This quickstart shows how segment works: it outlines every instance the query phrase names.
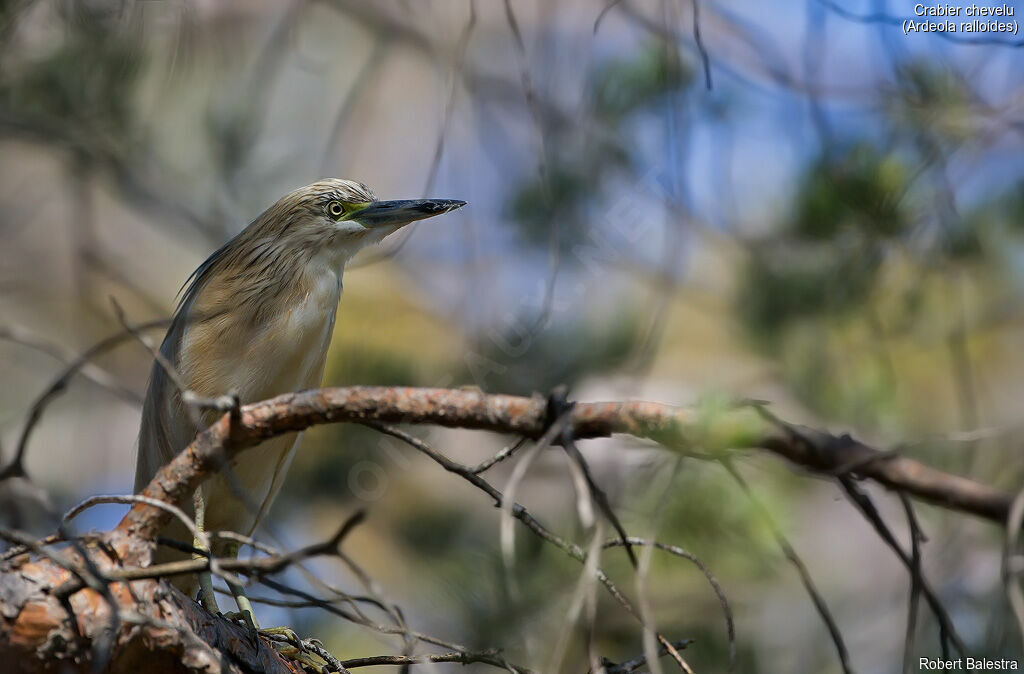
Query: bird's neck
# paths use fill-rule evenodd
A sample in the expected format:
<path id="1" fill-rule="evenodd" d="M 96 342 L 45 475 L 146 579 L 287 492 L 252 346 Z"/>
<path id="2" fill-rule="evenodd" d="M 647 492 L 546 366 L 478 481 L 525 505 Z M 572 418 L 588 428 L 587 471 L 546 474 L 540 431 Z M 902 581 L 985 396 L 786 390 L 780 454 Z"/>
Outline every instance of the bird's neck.
<path id="1" fill-rule="evenodd" d="M 302 278 L 300 282 L 308 288 L 308 292 L 316 294 L 318 298 L 326 300 L 333 297 L 333 306 L 337 305 L 342 289 L 342 280 L 345 267 L 352 255 L 345 249 L 325 248 L 312 254 L 307 262 L 300 271 Z"/>

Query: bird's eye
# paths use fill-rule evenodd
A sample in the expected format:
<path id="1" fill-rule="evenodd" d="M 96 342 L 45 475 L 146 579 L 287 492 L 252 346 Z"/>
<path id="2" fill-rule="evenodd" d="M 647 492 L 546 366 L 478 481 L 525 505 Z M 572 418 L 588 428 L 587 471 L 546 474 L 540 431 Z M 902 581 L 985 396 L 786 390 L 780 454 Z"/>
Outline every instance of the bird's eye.
<path id="1" fill-rule="evenodd" d="M 342 216 L 345 212 L 344 205 L 343 207 L 342 203 L 336 200 L 331 200 L 326 206 L 327 213 L 334 218 L 338 218 Z"/>

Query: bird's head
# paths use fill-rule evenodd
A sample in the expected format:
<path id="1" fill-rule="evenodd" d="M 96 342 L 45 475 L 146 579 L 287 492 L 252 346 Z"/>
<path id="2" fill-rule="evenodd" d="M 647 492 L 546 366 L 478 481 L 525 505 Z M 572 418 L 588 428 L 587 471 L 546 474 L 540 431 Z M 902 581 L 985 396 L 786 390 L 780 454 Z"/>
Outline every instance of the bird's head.
<path id="1" fill-rule="evenodd" d="M 295 288 L 294 282 L 325 271 L 338 271 L 362 248 L 380 241 L 409 223 L 449 212 L 465 205 L 465 201 L 433 199 L 381 201 L 362 183 L 334 178 L 322 180 L 287 194 L 258 216 L 250 225 L 207 258 L 185 283 L 179 311 L 187 314 L 204 288 L 213 287 L 210 312 L 216 312 L 225 299 L 244 305 L 247 297 L 260 305 Z"/>
<path id="2" fill-rule="evenodd" d="M 294 250 L 302 249 L 312 251 L 330 248 L 347 258 L 366 246 L 380 241 L 409 223 L 449 212 L 464 206 L 464 201 L 443 199 L 379 200 L 367 186 L 358 182 L 330 177 L 299 189 L 285 196 L 263 214 L 254 224 L 257 236 L 276 236 L 281 243 Z"/>

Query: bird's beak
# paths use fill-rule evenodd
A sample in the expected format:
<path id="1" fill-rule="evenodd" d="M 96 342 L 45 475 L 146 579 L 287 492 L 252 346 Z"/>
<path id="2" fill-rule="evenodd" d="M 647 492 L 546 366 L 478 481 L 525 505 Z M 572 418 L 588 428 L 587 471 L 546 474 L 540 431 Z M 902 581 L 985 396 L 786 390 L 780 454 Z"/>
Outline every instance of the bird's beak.
<path id="1" fill-rule="evenodd" d="M 456 200 L 432 199 L 375 201 L 357 214 L 352 218 L 365 227 L 370 228 L 389 225 L 405 225 L 415 221 L 447 213 L 466 205 L 466 201 Z"/>

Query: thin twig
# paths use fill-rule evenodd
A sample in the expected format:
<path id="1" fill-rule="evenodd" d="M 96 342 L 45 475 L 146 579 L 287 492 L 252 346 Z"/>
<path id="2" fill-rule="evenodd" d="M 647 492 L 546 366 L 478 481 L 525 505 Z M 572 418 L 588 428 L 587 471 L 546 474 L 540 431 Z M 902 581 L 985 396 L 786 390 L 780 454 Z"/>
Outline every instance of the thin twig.
<path id="1" fill-rule="evenodd" d="M 1024 488 L 1022 488 L 1014 499 L 1007 521 L 1001 564 L 1001 574 L 1008 600 L 1016 618 L 1022 639 L 1024 639 L 1024 590 L 1021 586 L 1020 577 L 1023 570 L 1013 563 L 1016 558 L 1021 527 L 1024 522 Z"/>
<path id="2" fill-rule="evenodd" d="M 611 506 L 606 494 L 596 483 L 583 456 L 570 436 L 564 436 L 563 445 L 571 460 L 575 461 L 580 468 L 588 486 L 591 497 L 602 513 L 609 521 L 618 534 L 622 545 L 625 549 L 632 565 L 636 569 L 638 565 L 636 557 L 629 542 L 630 539 Z"/>
<path id="3" fill-rule="evenodd" d="M 0 327 L 0 339 L 44 353 L 59 361 L 63 365 L 77 358 L 77 353 L 35 334 L 31 330 L 16 324 Z M 136 392 L 118 383 L 113 374 L 93 363 L 85 363 L 78 372 L 85 378 L 94 384 L 110 392 L 122 400 L 135 405 L 141 404 L 142 400 Z"/>
<path id="4" fill-rule="evenodd" d="M 529 674 L 533 671 L 519 666 L 510 665 L 502 658 L 498 657 L 498 651 L 463 651 L 459 650 L 437 654 L 413 655 L 381 655 L 343 660 L 340 664 L 349 669 L 353 669 L 361 667 L 390 665 L 397 666 L 406 666 L 427 663 L 456 663 L 465 665 L 475 663 L 482 663 L 504 668 L 509 671 L 524 674 Z"/>
<path id="5" fill-rule="evenodd" d="M 710 92 L 713 88 L 709 54 L 703 41 L 700 27 L 699 8 L 699 0 L 691 0 L 692 11 L 693 33 L 698 52 L 700 56 L 704 72 L 706 89 Z"/>
<path id="6" fill-rule="evenodd" d="M 629 674 L 638 670 L 648 663 L 648 659 L 646 655 L 640 655 L 622 663 L 618 664 L 605 660 L 604 665 L 605 674 Z M 693 643 L 694 639 L 682 639 L 671 643 L 671 648 L 681 651 Z M 663 644 L 658 653 L 659 657 L 668 654 L 668 648 Z"/>
<path id="7" fill-rule="evenodd" d="M 0 481 L 13 477 L 25 477 L 24 461 L 29 440 L 33 431 L 49 404 L 65 390 L 70 380 L 90 362 L 97 357 L 116 347 L 132 336 L 132 331 L 122 330 L 94 344 L 67 365 L 32 403 L 28 416 L 18 441 L 16 452 L 11 462 L 0 471 Z M 133 326 L 133 331 L 141 331 L 168 326 L 170 319 L 158 319 Z"/>
<path id="8" fill-rule="evenodd" d="M 923 575 L 921 563 L 921 545 L 926 539 L 921 529 L 911 501 L 905 494 L 900 493 L 899 497 L 905 512 L 910 530 L 912 559 L 911 586 L 909 595 L 907 625 L 905 634 L 903 668 L 904 674 L 911 672 L 914 668 L 914 649 Z"/>
<path id="9" fill-rule="evenodd" d="M 527 442 L 528 438 L 522 435 L 516 442 L 503 448 L 492 457 L 483 461 L 470 469 L 471 473 L 478 474 L 485 472 L 495 465 L 510 457 Z"/>
<path id="10" fill-rule="evenodd" d="M 757 499 L 749 485 L 729 459 L 725 458 L 720 462 L 748 497 L 770 529 L 773 537 L 787 559 L 795 568 L 819 615 L 827 628 L 838 655 L 844 674 L 852 674 L 848 651 L 841 632 L 829 608 L 814 583 L 806 566 L 772 517 L 766 506 Z"/>
<path id="11" fill-rule="evenodd" d="M 638 546 L 648 546 L 688 560 L 696 566 L 704 575 L 716 596 L 722 609 L 726 623 L 730 654 L 730 669 L 734 666 L 736 638 L 734 617 L 727 597 L 720 583 L 708 567 L 697 556 L 682 548 L 677 546 L 635 537 L 629 537 L 628 540 L 631 545 Z M 622 546 L 622 541 L 618 539 L 612 539 L 604 542 L 604 547 Z"/>
<path id="12" fill-rule="evenodd" d="M 894 551 L 911 574 L 915 573 L 912 559 L 898 542 L 868 495 L 856 485 L 849 476 L 839 478 L 840 485 L 887 545 Z M 946 609 L 923 575 L 918 574 L 921 591 L 939 624 L 940 642 L 944 659 L 950 658 L 949 643 L 962 655 L 966 653 L 965 648 Z"/>
<path id="13" fill-rule="evenodd" d="M 499 508 L 506 502 L 502 494 L 485 480 L 472 472 L 469 468 L 451 460 L 420 439 L 396 428 L 375 422 L 361 422 L 403 441 L 428 456 L 448 471 L 459 475 L 489 495 Z M 520 504 L 509 500 L 511 515 L 521 522 L 533 533 L 543 540 L 554 545 L 578 562 L 586 563 L 586 555 L 580 547 L 556 535 L 542 525 Z M 596 573 L 599 580 L 622 608 L 639 622 L 643 622 L 634 606 L 611 580 L 603 570 L 597 569 Z M 657 639 L 685 672 L 691 671 L 683 658 L 667 639 L 662 634 L 657 634 Z M 548 432 L 554 427 L 556 434 L 560 430 L 557 423 L 549 425 Z"/>

